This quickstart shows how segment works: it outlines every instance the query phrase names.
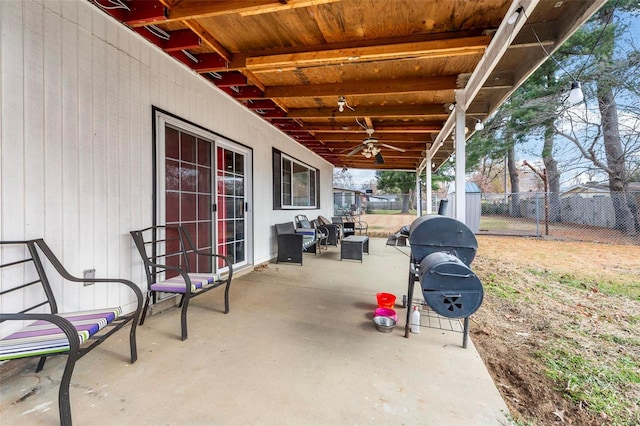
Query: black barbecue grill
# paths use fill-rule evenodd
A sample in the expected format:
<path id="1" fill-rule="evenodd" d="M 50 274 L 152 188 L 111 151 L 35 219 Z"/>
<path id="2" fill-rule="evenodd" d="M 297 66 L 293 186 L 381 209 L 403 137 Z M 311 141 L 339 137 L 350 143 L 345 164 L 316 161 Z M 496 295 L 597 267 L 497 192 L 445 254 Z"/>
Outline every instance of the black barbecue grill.
<path id="1" fill-rule="evenodd" d="M 467 346 L 469 318 L 481 305 L 483 298 L 483 288 L 481 282 L 469 267 L 476 254 L 478 245 L 474 234 L 465 224 L 452 218 L 438 215 L 426 215 L 415 220 L 410 227 L 409 240 L 411 250 L 408 292 L 407 321 L 405 328 L 405 337 L 409 337 L 414 282 L 419 280 L 424 300 L 430 309 L 442 317 L 454 319 L 464 319 L 463 340 L 463 348 Z"/>

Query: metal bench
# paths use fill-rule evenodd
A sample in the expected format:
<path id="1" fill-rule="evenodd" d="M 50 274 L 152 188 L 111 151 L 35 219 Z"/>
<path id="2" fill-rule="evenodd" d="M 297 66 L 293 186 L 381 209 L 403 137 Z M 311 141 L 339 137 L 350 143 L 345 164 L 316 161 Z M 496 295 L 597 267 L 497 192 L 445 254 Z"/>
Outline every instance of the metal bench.
<path id="1" fill-rule="evenodd" d="M 141 312 L 143 297 L 141 290 L 131 281 L 120 279 L 79 278 L 70 275 L 42 238 L 26 241 L 1 241 L 3 263 L 0 267 L 2 281 L 0 322 L 11 322 L 20 323 L 21 328 L 0 339 L 0 360 L 10 360 L 32 357 L 40 357 L 36 372 L 42 371 L 47 357 L 57 355 L 68 355 L 59 388 L 59 406 L 60 424 L 71 425 L 72 421 L 69 393 L 69 385 L 76 361 L 85 355 L 118 330 L 131 323 L 129 339 L 131 363 L 137 361 L 136 328 Z M 103 285 L 128 287 L 135 296 L 137 304 L 135 311 L 125 314 L 120 306 L 74 312 L 60 312 L 48 277 L 45 271 L 50 270 L 50 265 L 60 275 L 63 287 L 68 286 L 68 282 L 78 283 L 82 286 L 85 282 Z M 23 306 L 21 294 L 28 294 L 28 299 L 34 300 L 27 306 Z M 42 262 L 41 252 L 48 263 Z"/>

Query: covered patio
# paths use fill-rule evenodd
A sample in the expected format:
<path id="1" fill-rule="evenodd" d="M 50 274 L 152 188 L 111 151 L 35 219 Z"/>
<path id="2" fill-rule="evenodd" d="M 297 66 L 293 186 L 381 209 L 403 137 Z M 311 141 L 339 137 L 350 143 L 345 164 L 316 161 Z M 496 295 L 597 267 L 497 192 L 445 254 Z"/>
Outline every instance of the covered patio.
<path id="1" fill-rule="evenodd" d="M 150 317 L 138 330 L 139 361 L 129 365 L 126 334 L 107 342 L 78 363 L 71 385 L 71 400 L 75 424 L 132 424 L 317 425 L 321 424 L 354 425 L 424 424 L 429 425 L 505 425 L 508 410 L 472 343 L 463 350 L 461 333 L 422 327 L 421 332 L 404 339 L 404 313 L 400 301 L 406 292 L 408 258 L 396 249 L 384 245 L 386 240 L 372 237 L 370 252 L 363 262 L 339 261 L 339 249 L 331 248 L 317 256 L 306 254 L 304 266 L 272 263 L 236 278 L 232 287 L 233 310 L 227 317 L 222 314 L 222 292 L 215 291 L 195 300 L 189 312 L 190 338 L 182 343 L 179 338 L 179 310 L 173 308 Z M 42 373 L 34 373 L 35 361 L 29 369 L 2 382 L 1 418 L 8 424 L 52 425 L 58 422 L 57 393 L 64 357 L 50 359 Z M 389 334 L 377 332 L 370 318 L 376 305 L 375 293 L 383 291 L 397 295 L 398 326 Z"/>

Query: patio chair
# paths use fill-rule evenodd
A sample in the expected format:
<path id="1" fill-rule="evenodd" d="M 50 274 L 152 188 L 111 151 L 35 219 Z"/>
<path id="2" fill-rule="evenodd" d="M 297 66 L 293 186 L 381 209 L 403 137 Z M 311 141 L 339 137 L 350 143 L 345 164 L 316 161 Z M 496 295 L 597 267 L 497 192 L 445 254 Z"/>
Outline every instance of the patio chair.
<path id="1" fill-rule="evenodd" d="M 329 232 L 328 244 L 336 246 L 342 240 L 343 236 L 343 223 L 333 223 L 323 216 L 319 215 L 316 221 L 321 225 L 327 228 Z"/>
<path id="2" fill-rule="evenodd" d="M 340 225 L 342 228 L 342 239 L 355 234 L 355 226 L 353 222 L 347 222 L 343 216 L 333 216 L 331 219 L 332 223 Z"/>
<path id="3" fill-rule="evenodd" d="M 363 221 L 357 216 L 351 213 L 346 213 L 346 221 L 354 224 L 354 230 L 358 232 L 361 236 L 363 233 L 368 236 L 368 223 L 364 221 Z"/>
<path id="4" fill-rule="evenodd" d="M 225 286 L 225 314 L 229 313 L 229 290 L 233 275 L 232 258 L 228 256 L 212 253 L 196 247 L 186 229 L 182 226 L 154 226 L 140 230 L 130 232 L 144 264 L 148 287 L 148 293 L 141 316 L 140 325 L 144 323 L 151 297 L 156 298 L 158 293 L 165 293 L 181 295 L 179 306 L 181 307 L 181 338 L 184 342 L 187 338 L 187 311 L 190 299 L 205 293 L 220 286 Z M 227 273 L 226 277 L 222 277 L 217 271 L 226 268 Z M 197 272 L 191 272 L 195 266 L 196 260 L 198 265 Z"/>
<path id="5" fill-rule="evenodd" d="M 303 253 L 305 252 L 317 254 L 319 242 L 316 238 L 315 230 L 311 229 L 308 233 L 304 230 L 298 231 L 295 227 L 293 222 L 275 224 L 275 228 L 278 248 L 276 263 L 287 262 L 303 264 Z"/>
<path id="6" fill-rule="evenodd" d="M 294 219 L 296 226 L 296 232 L 300 233 L 300 232 L 304 233 L 309 232 L 315 232 L 315 238 L 319 243 L 320 249 L 323 244 L 326 250 L 328 244 L 328 240 L 329 230 L 325 227 L 321 225 L 316 221 L 309 221 L 306 215 L 296 215 Z"/>

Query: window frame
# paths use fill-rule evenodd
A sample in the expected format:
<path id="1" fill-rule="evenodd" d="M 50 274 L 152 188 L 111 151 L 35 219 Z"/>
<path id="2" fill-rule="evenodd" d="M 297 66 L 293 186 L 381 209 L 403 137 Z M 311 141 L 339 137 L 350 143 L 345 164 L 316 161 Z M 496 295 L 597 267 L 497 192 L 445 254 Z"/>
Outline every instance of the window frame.
<path id="1" fill-rule="evenodd" d="M 273 197 L 274 205 L 274 209 L 290 210 L 301 209 L 319 209 L 319 170 L 293 157 L 275 149 L 273 151 L 273 181 L 274 192 Z M 307 193 L 304 202 L 308 202 L 308 204 L 298 204 L 297 200 L 301 197 L 295 194 L 300 192 L 300 188 L 296 189 L 296 175 L 299 175 L 302 179 L 307 181 L 300 187 Z"/>

